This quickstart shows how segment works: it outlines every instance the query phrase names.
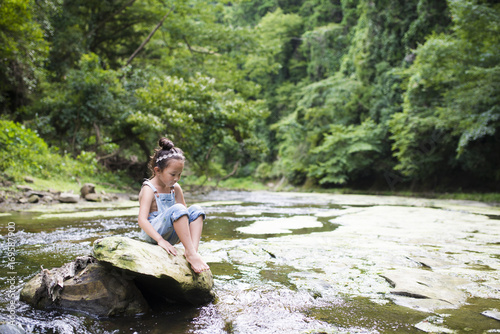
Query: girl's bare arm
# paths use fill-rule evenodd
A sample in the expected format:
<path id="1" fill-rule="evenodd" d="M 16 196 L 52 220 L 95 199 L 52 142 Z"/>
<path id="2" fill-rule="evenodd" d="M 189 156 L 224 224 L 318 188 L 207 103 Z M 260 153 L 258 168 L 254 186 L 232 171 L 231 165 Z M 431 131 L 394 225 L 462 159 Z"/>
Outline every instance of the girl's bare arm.
<path id="1" fill-rule="evenodd" d="M 154 194 L 153 190 L 148 187 L 143 187 L 139 195 L 139 200 L 140 208 L 139 206 L 138 224 L 145 232 L 148 235 L 157 242 L 157 244 L 167 251 L 169 254 L 176 255 L 177 253 L 176 249 L 157 232 L 150 223 L 147 218 L 148 217 L 152 201 L 154 200 Z"/>
<path id="2" fill-rule="evenodd" d="M 175 196 L 175 202 L 178 203 L 182 204 L 187 207 L 186 203 L 184 198 L 182 189 L 178 183 L 177 182 L 174 186 Z"/>

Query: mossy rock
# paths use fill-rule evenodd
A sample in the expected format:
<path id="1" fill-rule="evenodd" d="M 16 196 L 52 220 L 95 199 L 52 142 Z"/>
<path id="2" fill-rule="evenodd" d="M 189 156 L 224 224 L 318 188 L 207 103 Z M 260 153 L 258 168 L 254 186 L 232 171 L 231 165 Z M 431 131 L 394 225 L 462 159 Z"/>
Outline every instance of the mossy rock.
<path id="1" fill-rule="evenodd" d="M 213 277 L 210 270 L 198 274 L 194 272 L 184 256 L 184 251 L 177 248 L 177 256 L 171 255 L 159 246 L 124 237 L 109 237 L 94 241 L 93 254 L 96 259 L 113 267 L 125 270 L 136 282 L 139 288 L 145 292 L 164 297 L 170 300 L 198 305 L 208 303 L 214 298 L 212 290 L 213 286 Z"/>

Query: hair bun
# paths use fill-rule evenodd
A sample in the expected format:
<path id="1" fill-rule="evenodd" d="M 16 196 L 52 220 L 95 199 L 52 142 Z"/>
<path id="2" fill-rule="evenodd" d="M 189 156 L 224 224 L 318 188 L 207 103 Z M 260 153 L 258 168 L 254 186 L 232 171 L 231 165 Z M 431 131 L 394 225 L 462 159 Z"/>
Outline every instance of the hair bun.
<path id="1" fill-rule="evenodd" d="M 159 146 L 162 147 L 163 150 L 167 150 L 167 151 L 171 150 L 174 146 L 173 142 L 170 140 L 164 137 L 159 140 Z"/>

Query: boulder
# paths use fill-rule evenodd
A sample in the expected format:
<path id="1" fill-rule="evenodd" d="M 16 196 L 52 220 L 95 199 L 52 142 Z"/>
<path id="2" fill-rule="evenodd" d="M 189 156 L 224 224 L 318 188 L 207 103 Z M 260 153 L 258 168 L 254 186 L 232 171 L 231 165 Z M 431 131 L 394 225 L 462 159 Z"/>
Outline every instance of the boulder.
<path id="1" fill-rule="evenodd" d="M 94 193 L 96 193 L 95 189 L 95 185 L 91 183 L 86 183 L 81 187 L 80 191 L 81 195 L 82 198 L 86 198 L 86 195 Z"/>
<path id="2" fill-rule="evenodd" d="M 59 197 L 59 201 L 63 203 L 77 203 L 79 200 L 79 196 L 75 194 L 71 193 L 61 193 Z"/>
<path id="3" fill-rule="evenodd" d="M 40 199 L 39 195 L 33 194 L 29 196 L 28 201 L 30 203 L 38 203 Z"/>
<path id="4" fill-rule="evenodd" d="M 41 198 L 50 194 L 46 191 L 32 190 L 34 191 L 30 191 L 25 195 L 29 196 L 36 195 Z"/>
<path id="5" fill-rule="evenodd" d="M 57 308 L 80 311 L 98 316 L 133 315 L 147 312 L 149 307 L 143 296 L 131 279 L 123 276 L 121 271 L 111 270 L 99 263 L 93 257 L 79 257 L 73 262 L 66 264 L 59 268 L 54 268 L 50 270 L 44 269 L 32 279 L 26 283 L 20 294 L 20 299 L 35 307 L 42 308 Z"/>
<path id="6" fill-rule="evenodd" d="M 24 192 L 32 191 L 33 189 L 32 187 L 25 185 L 17 185 L 16 188 L 21 191 L 26 191 Z"/>
<path id="7" fill-rule="evenodd" d="M 49 195 L 45 195 L 47 196 L 43 196 L 41 200 L 46 203 L 49 203 L 53 201 L 53 197 Z"/>
<path id="8" fill-rule="evenodd" d="M 25 176 L 24 179 L 25 182 L 28 183 L 34 183 L 34 181 L 33 177 L 29 176 Z"/>
<path id="9" fill-rule="evenodd" d="M 96 202 L 101 202 L 103 200 L 101 195 L 100 195 L 96 193 L 88 193 L 90 194 L 86 194 L 84 197 L 87 201 Z"/>
<path id="10" fill-rule="evenodd" d="M 95 258 L 116 268 L 121 268 L 134 278 L 139 288 L 155 295 L 179 302 L 187 302 L 197 306 L 211 301 L 214 297 L 212 290 L 213 286 L 213 279 L 211 271 L 205 271 L 199 274 L 195 273 L 185 258 L 183 249 L 177 249 L 177 256 L 170 255 L 160 246 L 124 237 L 115 236 L 96 240 L 93 246 L 93 254 Z"/>

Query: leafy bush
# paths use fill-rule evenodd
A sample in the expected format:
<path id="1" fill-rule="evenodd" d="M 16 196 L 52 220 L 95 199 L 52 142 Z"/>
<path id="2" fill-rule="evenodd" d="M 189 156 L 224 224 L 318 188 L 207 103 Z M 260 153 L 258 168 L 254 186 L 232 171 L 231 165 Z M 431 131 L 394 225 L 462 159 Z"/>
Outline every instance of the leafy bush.
<path id="1" fill-rule="evenodd" d="M 40 161 L 40 157 L 48 154 L 49 150 L 47 144 L 33 131 L 11 121 L 0 120 L 0 150 L 2 157 L 0 161 L 0 169 L 2 172 L 15 170 L 16 171 L 25 171 L 25 173 L 33 174 L 38 173 L 44 168 L 44 164 Z"/>
<path id="2" fill-rule="evenodd" d="M 371 120 L 367 120 L 360 125 L 350 125 L 346 127 L 339 125 L 332 125 L 329 131 L 326 135 L 323 143 L 311 152 L 316 155 L 316 164 L 309 167 L 309 175 L 319 180 L 320 184 L 330 183 L 341 184 L 346 183 L 350 176 L 357 172 L 369 170 L 374 161 L 378 158 L 377 153 L 379 153 L 383 131 Z"/>
<path id="3" fill-rule="evenodd" d="M 76 159 L 72 159 L 69 155 L 60 155 L 57 148 L 49 148 L 45 141 L 39 137 L 37 133 L 30 129 L 20 124 L 4 120 L 0 120 L 0 153 L 2 157 L 0 161 L 0 171 L 12 177 L 16 180 L 21 180 L 24 176 L 28 175 L 36 177 L 50 178 L 55 176 L 63 178 L 67 178 L 89 176 L 96 174 L 100 169 L 95 158 L 95 153 L 83 152 Z"/>

